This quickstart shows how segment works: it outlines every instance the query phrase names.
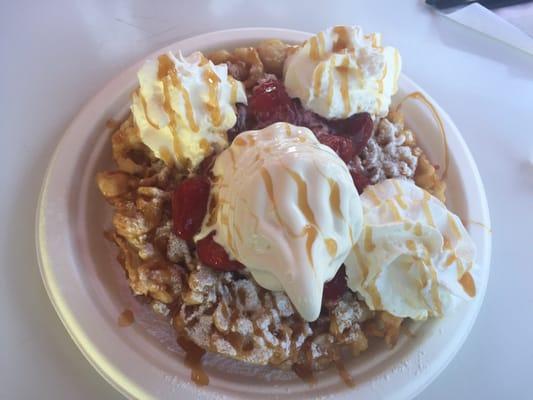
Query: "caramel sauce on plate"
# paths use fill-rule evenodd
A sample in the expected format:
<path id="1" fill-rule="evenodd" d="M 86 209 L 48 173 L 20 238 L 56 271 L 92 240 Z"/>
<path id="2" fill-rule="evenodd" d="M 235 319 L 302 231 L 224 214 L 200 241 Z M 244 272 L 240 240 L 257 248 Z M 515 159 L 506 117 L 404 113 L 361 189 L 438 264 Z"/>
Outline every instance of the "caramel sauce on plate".
<path id="1" fill-rule="evenodd" d="M 472 220 L 467 220 L 467 224 L 463 222 L 464 225 L 471 224 L 477 225 L 485 229 L 487 232 L 492 233 L 492 229 L 484 224 L 480 222 Z"/>
<path id="2" fill-rule="evenodd" d="M 200 386 L 204 386 L 209 384 L 209 378 L 203 369 L 202 365 L 201 360 L 205 353 L 205 351 L 190 340 L 182 335 L 176 339 L 178 343 L 186 353 L 185 359 L 185 363 L 191 370 L 191 380 L 196 384 Z"/>
<path id="3" fill-rule="evenodd" d="M 128 309 L 126 309 L 120 314 L 117 322 L 119 327 L 127 327 L 133 324 L 135 320 L 134 315 L 132 311 Z"/>
<path id="4" fill-rule="evenodd" d="M 314 375 L 313 370 L 307 366 L 302 364 L 294 364 L 292 367 L 293 372 L 300 378 L 305 382 L 311 385 L 316 384 L 317 380 L 315 376 Z"/>
<path id="5" fill-rule="evenodd" d="M 106 121 L 105 126 L 106 128 L 114 131 L 115 130 L 120 126 L 120 122 L 114 120 L 114 119 L 111 118 Z"/>
<path id="6" fill-rule="evenodd" d="M 308 384 L 313 385 L 317 383 L 317 379 L 313 371 L 309 366 L 302 364 L 294 364 L 292 367 L 293 372 L 301 379 Z M 355 387 L 355 383 L 353 379 L 346 369 L 344 364 L 341 360 L 337 360 L 335 363 L 339 376 L 346 385 L 351 388 Z"/>
<path id="7" fill-rule="evenodd" d="M 405 335 L 409 337 L 410 338 L 415 338 L 416 336 L 417 335 L 413 332 L 412 332 L 410 328 L 404 324 L 403 323 L 401 327 Z"/>
<path id="8" fill-rule="evenodd" d="M 345 367 L 344 363 L 340 360 L 336 360 L 338 361 L 335 361 L 335 365 L 339 374 L 339 375 L 343 381 L 346 385 L 347 386 L 351 388 L 355 387 L 355 382 L 354 382 L 352 377 L 348 372 Z"/>

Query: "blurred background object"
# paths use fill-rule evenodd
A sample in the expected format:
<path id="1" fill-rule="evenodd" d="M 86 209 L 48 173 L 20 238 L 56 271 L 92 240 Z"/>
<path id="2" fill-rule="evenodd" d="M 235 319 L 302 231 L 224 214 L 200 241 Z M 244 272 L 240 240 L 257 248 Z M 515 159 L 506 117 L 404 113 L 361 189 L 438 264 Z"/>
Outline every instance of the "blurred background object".
<path id="1" fill-rule="evenodd" d="M 509 45 L 533 55 L 533 3 L 529 0 L 512 0 L 482 1 L 478 2 L 454 0 L 426 0 L 427 4 L 436 8 L 444 16 L 456 22 Z M 488 8 L 498 8 L 494 12 Z"/>

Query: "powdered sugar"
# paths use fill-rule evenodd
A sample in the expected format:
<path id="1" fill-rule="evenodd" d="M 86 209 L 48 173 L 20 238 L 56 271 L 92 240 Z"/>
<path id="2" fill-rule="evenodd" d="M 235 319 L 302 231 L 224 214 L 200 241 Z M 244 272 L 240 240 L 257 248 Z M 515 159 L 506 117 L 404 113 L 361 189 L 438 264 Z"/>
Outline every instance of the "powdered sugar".
<path id="1" fill-rule="evenodd" d="M 414 140 L 412 132 L 404 127 L 402 122 L 393 122 L 383 117 L 379 122 L 373 136 L 369 140 L 366 146 L 360 154 L 361 165 L 366 174 L 370 179 L 371 183 L 374 184 L 388 178 L 403 177 L 413 179 L 414 175 L 421 150 L 414 145 Z"/>

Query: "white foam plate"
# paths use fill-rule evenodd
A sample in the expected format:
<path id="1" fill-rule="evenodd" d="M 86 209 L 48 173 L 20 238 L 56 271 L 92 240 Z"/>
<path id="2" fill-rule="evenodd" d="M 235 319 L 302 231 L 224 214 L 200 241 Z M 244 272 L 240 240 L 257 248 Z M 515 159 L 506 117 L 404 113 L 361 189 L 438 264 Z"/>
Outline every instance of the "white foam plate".
<path id="1" fill-rule="evenodd" d="M 158 317 L 146 306 L 135 300 L 129 291 L 122 269 L 115 260 L 117 250 L 103 238 L 103 230 L 110 227 L 111 210 L 98 193 L 94 177 L 98 171 L 112 168 L 109 130 L 105 126 L 108 119 L 121 120 L 127 113 L 130 95 L 136 84 L 136 72 L 140 63 L 125 71 L 112 81 L 84 107 L 66 131 L 53 156 L 43 185 L 37 215 L 36 241 L 41 273 L 48 295 L 65 327 L 86 358 L 110 384 L 129 398 L 190 399 L 202 398 L 293 399 L 335 396 L 336 399 L 404 399 L 414 397 L 440 373 L 458 351 L 472 327 L 482 303 L 488 279 L 491 242 L 489 214 L 484 190 L 476 165 L 459 131 L 444 111 L 414 82 L 402 74 L 395 101 L 414 91 L 422 92 L 435 106 L 444 124 L 449 146 L 448 206 L 465 221 L 478 250 L 477 297 L 472 301 L 461 305 L 445 318 L 431 321 L 416 327 L 416 337 L 403 336 L 392 351 L 377 343 L 362 356 L 347 363 L 347 367 L 357 385 L 352 389 L 345 387 L 334 368 L 318 375 L 318 383 L 311 387 L 293 374 L 265 367 L 252 367 L 213 355 L 206 357 L 205 368 L 210 378 L 210 385 L 200 388 L 190 382 L 190 370 L 183 364 L 183 353 L 175 342 L 173 331 L 166 321 Z M 206 51 L 254 44 L 265 38 L 279 38 L 288 42 L 300 42 L 309 37 L 308 33 L 280 29 L 250 28 L 209 33 L 178 42 L 154 53 L 181 50 L 185 55 L 196 50 Z M 428 109 L 421 103 L 410 101 L 404 109 L 406 121 L 416 134 L 421 146 L 433 162 L 442 164 L 443 148 L 439 131 Z M 125 309 L 133 310 L 136 322 L 129 327 L 119 328 L 117 324 L 118 315 Z"/>

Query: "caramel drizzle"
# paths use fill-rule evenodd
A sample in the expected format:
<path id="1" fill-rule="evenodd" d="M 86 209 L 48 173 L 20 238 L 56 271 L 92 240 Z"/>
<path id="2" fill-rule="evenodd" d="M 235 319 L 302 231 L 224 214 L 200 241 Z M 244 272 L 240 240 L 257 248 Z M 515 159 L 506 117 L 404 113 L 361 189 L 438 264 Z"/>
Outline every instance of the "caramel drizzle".
<path id="1" fill-rule="evenodd" d="M 368 277 L 369 272 L 369 268 L 368 267 L 364 261 L 361 253 L 357 245 L 353 248 L 357 261 L 357 262 L 361 268 L 362 272 L 362 280 L 363 284 L 367 282 L 366 281 Z"/>
<path id="2" fill-rule="evenodd" d="M 391 199 L 386 200 L 386 202 L 388 205 L 392 213 L 393 217 L 395 221 L 401 221 L 402 219 L 400 214 L 393 200 Z"/>
<path id="3" fill-rule="evenodd" d="M 334 41 L 333 46 L 333 52 L 339 52 L 343 50 L 344 49 L 349 49 L 349 44 L 351 40 L 350 41 L 349 33 L 347 28 L 342 26 L 337 26 L 333 28 L 333 32 L 338 35 L 337 36 Z"/>
<path id="4" fill-rule="evenodd" d="M 448 214 L 448 221 L 452 232 L 455 237 L 459 240 L 462 236 L 459 228 L 455 220 L 451 214 Z"/>
<path id="5" fill-rule="evenodd" d="M 318 98 L 320 96 L 320 92 L 322 84 L 322 80 L 324 71 L 326 64 L 327 63 L 323 62 L 318 65 L 314 72 L 313 87 L 314 98 Z"/>
<path id="6" fill-rule="evenodd" d="M 447 258 L 447 260 L 445 262 L 444 266 L 447 267 L 451 266 L 454 262 L 458 259 L 455 253 L 451 253 Z"/>
<path id="7" fill-rule="evenodd" d="M 149 125 L 156 129 L 159 129 L 159 126 L 154 122 L 150 119 L 147 108 L 147 104 L 146 100 L 139 91 L 137 91 L 139 98 L 140 98 L 144 113 L 146 117 L 146 119 Z"/>
<path id="8" fill-rule="evenodd" d="M 422 236 L 422 226 L 419 221 L 415 225 L 414 230 L 414 234 L 417 236 Z"/>
<path id="9" fill-rule="evenodd" d="M 212 193 L 209 198 L 208 205 L 208 215 L 207 226 L 213 226 L 215 222 L 217 216 L 217 212 L 220 206 L 220 202 L 217 195 L 218 194 Z"/>
<path id="10" fill-rule="evenodd" d="M 320 59 L 320 53 L 318 40 L 316 36 L 314 36 L 309 40 L 310 50 L 310 58 L 315 61 Z"/>
<path id="11" fill-rule="evenodd" d="M 272 204 L 278 222 L 288 233 L 291 237 L 297 237 L 306 236 L 306 248 L 307 256 L 312 268 L 314 269 L 314 264 L 312 252 L 312 248 L 319 233 L 317 228 L 314 214 L 308 202 L 307 185 L 297 173 L 287 168 L 288 173 L 297 185 L 298 206 L 302 213 L 309 222 L 303 229 L 302 233 L 296 235 L 284 221 L 279 213 L 279 209 L 275 200 L 273 182 L 270 174 L 265 168 L 261 168 L 261 175 L 269 198 Z"/>
<path id="12" fill-rule="evenodd" d="M 311 225 L 307 225 L 304 229 L 304 235 L 307 237 L 306 242 L 306 246 L 307 256 L 310 263 L 313 269 L 314 269 L 314 264 L 312 252 L 312 247 L 317 237 L 318 233 L 316 227 Z"/>
<path id="13" fill-rule="evenodd" d="M 416 252 L 416 245 L 414 241 L 409 239 L 409 240 L 406 241 L 406 245 L 409 250 L 414 252 L 415 250 Z"/>
<path id="14" fill-rule="evenodd" d="M 429 264 L 431 275 L 432 280 L 431 289 L 431 294 L 433 302 L 435 306 L 437 315 L 442 315 L 442 306 L 438 290 L 438 286 L 437 273 L 430 259 L 428 258 L 429 259 L 425 260 L 426 264 Z"/>
<path id="15" fill-rule="evenodd" d="M 301 176 L 292 170 L 285 168 L 290 176 L 295 182 L 297 186 L 297 190 L 298 206 L 300 210 L 307 220 L 312 224 L 316 226 L 316 222 L 314 214 L 309 204 L 308 197 L 308 191 L 307 184 L 301 177 Z"/>
<path id="16" fill-rule="evenodd" d="M 385 64 L 383 70 L 383 74 L 380 80 L 378 80 L 378 92 L 379 94 L 383 94 L 383 90 L 384 90 L 383 86 L 383 82 L 386 76 L 387 72 L 387 64 Z"/>
<path id="17" fill-rule="evenodd" d="M 429 205 L 430 195 L 428 192 L 424 192 L 424 198 L 422 202 L 423 211 L 426 218 L 430 226 L 435 227 L 435 225 L 432 214 L 431 213 Z"/>
<path id="18" fill-rule="evenodd" d="M 180 92 L 182 96 L 185 108 L 186 117 L 190 127 L 193 132 L 199 132 L 199 127 L 194 117 L 194 113 L 191 102 L 189 94 L 183 86 L 181 81 L 178 77 L 174 71 L 170 76 L 172 83 Z"/>
<path id="19" fill-rule="evenodd" d="M 348 77 L 349 72 L 348 68 L 349 64 L 349 58 L 345 57 L 341 65 L 337 69 L 340 75 L 341 85 L 340 90 L 343 101 L 344 109 L 347 116 L 350 111 L 350 106 L 349 83 L 349 75 Z"/>
<path id="20" fill-rule="evenodd" d="M 475 297 L 476 293 L 476 288 L 475 283 L 470 273 L 466 271 L 463 275 L 459 281 L 465 292 L 471 297 Z"/>
<path id="21" fill-rule="evenodd" d="M 229 218 L 228 214 L 224 213 L 223 215 L 222 213 L 220 220 L 220 224 L 224 226 L 226 235 L 228 240 L 228 245 L 231 251 L 234 256 L 238 257 L 238 252 L 237 252 L 234 244 L 233 237 L 229 228 Z"/>
<path id="22" fill-rule="evenodd" d="M 371 38 L 372 47 L 376 48 L 379 47 L 378 38 L 376 34 L 372 34 L 371 36 L 370 34 Z"/>
<path id="23" fill-rule="evenodd" d="M 228 75 L 228 79 L 230 83 L 231 87 L 231 91 L 230 98 L 231 103 L 234 104 L 237 102 L 237 89 L 238 91 L 237 83 L 234 78 L 230 75 Z"/>
<path id="24" fill-rule="evenodd" d="M 212 123 L 216 127 L 220 126 L 222 119 L 218 97 L 218 93 L 219 89 L 220 79 L 217 75 L 210 67 L 206 67 L 203 78 L 208 86 L 208 100 L 206 103 L 206 108 L 210 114 Z"/>
<path id="25" fill-rule="evenodd" d="M 246 140 L 241 136 L 239 136 L 234 139 L 233 144 L 235 144 L 237 146 L 246 146 L 247 144 Z"/>
<path id="26" fill-rule="evenodd" d="M 335 257 L 337 253 L 337 243 L 334 239 L 330 238 L 324 240 L 325 244 L 325 245 L 328 252 L 331 257 Z"/>
<path id="27" fill-rule="evenodd" d="M 451 249 L 451 245 L 450 241 L 446 235 L 443 235 L 443 248 L 449 250 L 447 249 Z"/>
<path id="28" fill-rule="evenodd" d="M 189 94 L 184 88 L 182 84 L 180 79 L 178 78 L 176 68 L 175 70 L 175 65 L 169 57 L 168 55 L 162 55 L 158 57 L 158 78 L 163 81 L 163 84 L 165 84 L 165 77 L 169 76 L 171 80 L 173 86 L 177 88 L 180 92 L 183 98 L 186 115 L 189 125 L 194 132 L 199 131 L 199 128 L 194 118 L 194 114 Z M 174 113 L 172 111 L 172 116 Z"/>
<path id="29" fill-rule="evenodd" d="M 398 181 L 396 180 L 392 180 L 392 182 L 396 190 L 398 195 L 400 196 L 404 194 L 404 193 Z"/>
<path id="30" fill-rule="evenodd" d="M 169 122 L 172 134 L 172 146 L 175 154 L 180 163 L 183 163 L 185 158 L 182 151 L 179 141 L 176 135 L 178 123 L 175 112 L 171 105 L 170 88 L 170 82 L 168 76 L 169 72 L 174 71 L 174 65 L 168 56 L 164 55 L 158 58 L 159 63 L 158 66 L 158 78 L 162 81 L 164 98 L 163 107 L 169 118 Z M 174 160 L 170 157 L 170 153 L 165 149 L 164 153 L 160 151 L 161 156 L 167 165 L 172 165 Z"/>
<path id="31" fill-rule="evenodd" d="M 304 228 L 304 233 L 307 237 L 306 244 L 307 255 L 312 267 L 314 268 L 314 263 L 312 253 L 312 247 L 318 234 L 317 226 L 314 214 L 309 204 L 308 197 L 308 190 L 306 182 L 302 179 L 300 175 L 288 168 L 285 168 L 291 178 L 295 181 L 297 188 L 298 207 L 307 220 L 311 223 Z"/>
<path id="32" fill-rule="evenodd" d="M 339 183 L 334 180 L 330 178 L 328 178 L 328 182 L 330 187 L 330 194 L 329 198 L 330 206 L 334 213 L 339 217 L 343 219 L 344 219 L 341 208 L 340 197 L 340 189 L 338 184 Z"/>
<path id="33" fill-rule="evenodd" d="M 167 165 L 172 165 L 174 161 L 172 155 L 169 150 L 165 147 L 161 146 L 158 150 L 160 156 Z M 174 136 L 173 139 L 173 146 L 176 150 L 176 141 Z"/>
<path id="34" fill-rule="evenodd" d="M 322 57 L 322 54 L 325 48 L 325 36 L 323 32 L 321 32 L 317 35 L 319 43 L 319 56 Z"/>
<path id="35" fill-rule="evenodd" d="M 209 142 L 204 138 L 202 138 L 199 143 L 199 146 L 205 155 L 207 155 L 210 151 L 211 148 Z"/>
<path id="36" fill-rule="evenodd" d="M 279 224 L 284 227 L 287 232 L 288 232 L 290 236 L 295 237 L 300 236 L 293 232 L 289 226 L 287 226 L 279 214 L 279 210 L 275 199 L 273 185 L 272 178 L 269 172 L 264 168 L 261 169 L 261 174 L 268 196 L 273 207 L 276 218 Z"/>
<path id="37" fill-rule="evenodd" d="M 396 107 L 395 111 L 399 111 L 399 110 L 406 100 L 412 98 L 420 101 L 428 107 L 438 125 L 442 140 L 443 144 L 444 154 L 444 168 L 441 176 L 441 180 L 444 180 L 446 178 L 449 166 L 449 158 L 447 138 L 444 127 L 443 123 L 436 109 L 426 97 L 420 92 L 413 92 L 403 98 Z M 395 56 L 395 61 L 397 64 L 397 58 L 398 56 L 396 51 Z"/>
<path id="38" fill-rule="evenodd" d="M 157 76 L 159 80 L 163 80 L 164 76 L 165 77 L 171 72 L 175 70 L 175 65 L 167 54 L 163 54 L 158 57 L 158 74 Z"/>
<path id="39" fill-rule="evenodd" d="M 334 91 L 334 58 L 332 57 L 330 61 L 329 71 L 328 82 L 328 86 L 327 103 L 328 107 L 331 107 Z"/>
<path id="40" fill-rule="evenodd" d="M 381 202 L 381 201 L 379 197 L 373 188 L 370 188 L 365 191 L 365 194 L 368 194 L 371 199 L 375 204 L 375 205 L 379 205 Z"/>
<path id="41" fill-rule="evenodd" d="M 405 201 L 404 200 L 402 195 L 396 195 L 395 198 L 396 201 L 401 208 L 405 210 L 408 207 Z"/>
<path id="42" fill-rule="evenodd" d="M 372 234 L 372 230 L 369 226 L 365 226 L 364 233 L 364 247 L 366 252 L 372 252 L 376 247 L 374 243 L 373 244 Z"/>
<path id="43" fill-rule="evenodd" d="M 383 309 L 383 306 L 380 294 L 375 285 L 376 284 L 371 284 L 373 285 L 368 285 L 367 290 L 374 304 L 374 308 L 378 310 Z"/>

